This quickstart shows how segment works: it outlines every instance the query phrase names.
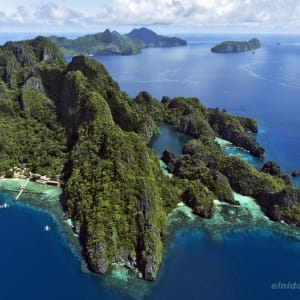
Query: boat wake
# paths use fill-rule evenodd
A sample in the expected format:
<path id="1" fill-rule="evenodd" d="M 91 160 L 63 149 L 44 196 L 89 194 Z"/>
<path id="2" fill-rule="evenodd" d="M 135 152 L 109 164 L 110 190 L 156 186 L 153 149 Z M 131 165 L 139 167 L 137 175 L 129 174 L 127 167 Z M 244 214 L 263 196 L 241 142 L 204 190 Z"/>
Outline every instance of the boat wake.
<path id="1" fill-rule="evenodd" d="M 254 78 L 261 80 L 267 81 L 279 85 L 290 88 L 299 89 L 300 89 L 300 83 L 296 82 L 294 82 L 291 79 L 282 77 L 276 78 L 270 78 L 263 76 L 259 74 L 253 70 L 253 66 L 256 65 L 263 64 L 261 63 L 248 63 L 250 64 L 246 64 L 240 65 L 240 69 L 246 72 L 251 76 Z M 296 78 L 300 78 L 297 76 L 293 77 Z"/>

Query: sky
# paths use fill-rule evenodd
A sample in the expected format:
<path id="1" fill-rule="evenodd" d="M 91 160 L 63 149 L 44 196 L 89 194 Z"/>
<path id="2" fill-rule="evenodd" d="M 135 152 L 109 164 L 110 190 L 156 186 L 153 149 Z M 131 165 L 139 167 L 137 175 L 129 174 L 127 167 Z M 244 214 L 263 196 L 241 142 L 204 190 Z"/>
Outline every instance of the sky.
<path id="1" fill-rule="evenodd" d="M 144 26 L 158 30 L 163 33 L 268 33 L 287 33 L 296 34 L 300 33 L 300 0 L 52 0 L 48 1 L 38 0 L 0 0 L 0 32 L 99 32 L 107 28 L 124 33 L 135 27 Z"/>

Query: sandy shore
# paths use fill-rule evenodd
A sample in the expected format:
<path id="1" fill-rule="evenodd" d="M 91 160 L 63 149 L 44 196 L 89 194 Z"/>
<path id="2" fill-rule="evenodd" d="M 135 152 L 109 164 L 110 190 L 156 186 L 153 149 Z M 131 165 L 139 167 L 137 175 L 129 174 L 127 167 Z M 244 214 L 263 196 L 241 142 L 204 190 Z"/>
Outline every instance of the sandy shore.
<path id="1" fill-rule="evenodd" d="M 64 203 L 63 192 L 61 188 L 53 186 L 48 185 L 40 184 L 30 181 L 24 191 L 19 200 L 14 200 L 19 191 L 21 185 L 27 181 L 24 179 L 20 179 L 16 178 L 8 179 L 0 179 L 0 192 L 8 193 L 9 197 L 9 202 L 12 210 L 14 205 L 28 205 L 34 208 L 40 209 L 50 214 L 57 223 L 58 223 L 60 230 L 65 238 L 71 249 L 74 254 L 79 257 L 79 253 L 81 253 L 81 247 L 77 238 L 72 229 L 72 223 L 70 219 L 67 220 L 63 208 Z"/>

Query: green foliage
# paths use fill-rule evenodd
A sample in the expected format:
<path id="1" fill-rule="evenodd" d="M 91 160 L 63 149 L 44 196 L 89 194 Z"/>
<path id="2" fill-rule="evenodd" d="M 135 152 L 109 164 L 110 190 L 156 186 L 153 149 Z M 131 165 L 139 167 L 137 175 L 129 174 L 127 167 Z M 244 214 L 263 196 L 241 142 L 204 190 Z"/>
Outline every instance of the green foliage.
<path id="1" fill-rule="evenodd" d="M 239 52 L 249 51 L 257 49 L 261 47 L 260 42 L 257 38 L 254 38 L 248 41 L 226 41 L 221 43 L 217 45 L 212 48 L 211 49 L 212 52 L 220 53 Z"/>
<path id="2" fill-rule="evenodd" d="M 252 118 L 244 117 L 239 117 L 239 116 L 237 117 L 240 123 L 245 130 L 245 131 L 249 131 L 255 133 L 259 132 L 258 131 L 258 124 L 256 120 Z"/>
<path id="3" fill-rule="evenodd" d="M 215 158 L 222 154 L 222 151 L 219 145 L 215 142 L 214 137 L 214 135 L 213 135 L 209 137 L 205 136 L 201 137 L 201 139 L 195 139 L 191 140 L 184 145 L 183 150 L 183 154 L 188 154 L 194 157 L 194 156 L 200 159 L 208 165 L 209 164 L 213 164 L 215 160 Z"/>
<path id="4" fill-rule="evenodd" d="M 188 155 L 183 155 L 178 158 L 176 162 L 174 174 L 179 177 L 183 179 L 194 180 L 200 180 L 202 184 L 214 194 L 214 199 L 218 199 L 222 201 L 231 202 L 234 200 L 232 189 L 226 177 L 219 172 L 215 170 L 208 168 L 203 160 L 195 157 L 191 157 Z"/>
<path id="5" fill-rule="evenodd" d="M 148 92 L 143 91 L 138 94 L 134 100 L 134 103 L 137 109 L 142 113 L 151 115 L 154 120 L 159 121 L 165 121 L 165 120 L 167 113 L 166 107 L 163 105 L 157 100 L 151 96 Z"/>
<path id="6" fill-rule="evenodd" d="M 137 29 L 133 29 L 130 33 L 126 34 L 127 37 L 140 44 L 142 48 L 155 47 L 169 47 L 180 46 L 184 46 L 187 44 L 184 40 L 174 37 L 168 37 L 156 34 L 155 32 L 147 28 L 143 27 Z"/>
<path id="7" fill-rule="evenodd" d="M 140 45 L 136 43 L 127 37 L 120 34 L 115 31 L 111 32 L 108 30 L 104 31 L 106 32 L 93 34 L 85 35 L 73 40 L 62 37 L 51 36 L 50 38 L 55 44 L 65 55 L 69 56 L 82 55 L 113 54 L 128 55 L 138 53 L 140 52 Z"/>
<path id="8" fill-rule="evenodd" d="M 242 194 L 251 196 L 256 197 L 262 194 L 269 194 L 276 193 L 284 189 L 286 183 L 280 178 L 271 176 L 271 175 L 266 173 L 260 172 L 239 157 L 227 156 L 220 156 L 217 160 L 217 169 L 222 173 L 228 178 L 231 185 L 234 190 Z"/>
<path id="9" fill-rule="evenodd" d="M 221 136 L 222 136 L 222 132 L 226 131 L 225 130 L 233 132 L 237 134 L 243 134 L 250 130 L 250 128 L 254 130 L 254 131 L 257 130 L 257 126 L 256 121 L 249 118 L 244 118 L 230 115 L 225 112 L 221 111 L 217 109 L 212 109 L 214 110 L 210 110 L 210 114 L 209 121 L 210 124 L 214 130 L 216 132 Z"/>
<path id="10" fill-rule="evenodd" d="M 11 170 L 6 170 L 5 174 L 5 178 L 13 178 L 14 172 Z"/>
<path id="11" fill-rule="evenodd" d="M 50 38 L 55 45 L 67 56 L 83 55 L 87 56 L 88 55 L 128 55 L 140 53 L 142 48 L 155 47 L 169 47 L 186 45 L 186 42 L 180 39 L 161 36 L 146 28 L 142 28 L 138 29 L 134 29 L 130 34 L 122 35 L 115 31 L 105 30 L 104 32 L 100 33 L 85 35 L 75 39 L 70 39 L 63 37 L 51 36 Z M 151 39 L 149 41 L 149 34 L 151 35 Z"/>
<path id="12" fill-rule="evenodd" d="M 43 86 L 36 70 L 41 65 L 50 68 L 51 64 L 61 64 L 61 68 L 65 65 L 63 56 L 59 52 L 48 39 L 41 37 L 32 40 L 19 42 L 9 42 L 0 48 L 0 74 L 3 81 L 0 82 L 0 89 L 2 93 L 0 100 L 0 172 L 3 173 L 13 166 L 25 166 L 29 168 L 34 172 L 38 172 L 49 176 L 61 173 L 64 167 L 66 160 L 66 137 L 63 129 L 57 121 L 56 112 L 56 108 L 52 100 L 43 93 Z"/>
<path id="13" fill-rule="evenodd" d="M 168 101 L 165 105 L 167 106 L 168 112 L 166 115 L 166 119 L 163 121 L 165 121 L 170 124 L 175 126 L 178 128 L 180 124 L 180 120 L 182 116 L 192 114 L 196 115 L 199 117 L 205 118 L 207 113 L 207 109 L 203 106 L 197 98 L 189 98 L 177 97 L 172 99 L 168 104 Z"/>
<path id="14" fill-rule="evenodd" d="M 247 150 L 253 155 L 258 157 L 262 157 L 264 153 L 264 149 L 258 145 L 254 137 L 250 135 L 248 131 L 257 132 L 257 125 L 256 121 L 252 119 L 233 116 L 226 113 L 217 109 L 212 109 L 214 110 L 210 110 L 209 123 L 215 132 L 222 138 L 228 140 L 237 146 L 242 147 Z"/>
<path id="15" fill-rule="evenodd" d="M 82 57 L 75 58 L 68 68 L 63 83 L 62 96 L 63 102 L 59 103 L 59 110 L 68 131 L 73 132 L 76 137 L 72 142 L 73 146 L 70 161 L 71 168 L 65 171 L 70 175 L 65 186 L 68 212 L 77 225 L 81 230 L 81 236 L 90 265 L 96 272 L 105 272 L 110 264 L 120 257 L 126 261 L 129 254 L 137 259 L 139 269 L 143 272 L 145 278 L 154 279 L 162 256 L 162 245 L 161 236 L 166 225 L 166 215 L 178 202 L 180 192 L 176 188 L 172 196 L 172 185 L 168 178 L 164 176 L 160 168 L 158 159 L 152 151 L 147 148 L 145 136 L 139 129 L 145 126 L 141 117 L 135 106 L 130 104 L 128 96 L 120 92 L 117 85 L 110 78 L 102 67 L 88 59 Z M 100 88 L 97 83 L 101 81 L 108 83 L 104 89 Z M 153 271 L 148 274 L 148 264 Z M 144 116 L 144 120 L 150 117 Z"/>
<path id="16" fill-rule="evenodd" d="M 282 211 L 282 216 L 290 222 L 294 223 L 295 225 L 300 226 L 300 202 L 295 202 L 291 207 L 285 208 Z"/>
<path id="17" fill-rule="evenodd" d="M 195 180 L 197 181 L 190 181 L 187 186 L 187 188 L 184 192 L 182 196 L 182 199 L 186 204 L 192 208 L 194 213 L 202 217 L 207 218 L 211 217 L 215 209 L 213 199 L 214 201 L 215 197 L 213 193 L 204 185 L 199 181 Z"/>

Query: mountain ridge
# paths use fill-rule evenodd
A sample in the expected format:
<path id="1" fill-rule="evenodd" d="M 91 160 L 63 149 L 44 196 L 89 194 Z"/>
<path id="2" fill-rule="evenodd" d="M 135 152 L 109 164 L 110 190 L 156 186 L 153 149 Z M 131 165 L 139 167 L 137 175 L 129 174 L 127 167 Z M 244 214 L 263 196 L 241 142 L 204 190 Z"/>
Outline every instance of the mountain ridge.
<path id="1" fill-rule="evenodd" d="M 137 54 L 141 52 L 143 48 L 156 47 L 169 47 L 184 46 L 187 44 L 184 40 L 177 38 L 170 38 L 165 36 L 159 35 L 152 31 L 144 27 L 132 30 L 130 33 L 122 35 L 116 31 L 111 31 L 107 29 L 103 32 L 81 36 L 75 39 L 70 39 L 63 37 L 51 36 L 49 37 L 54 43 L 66 56 L 83 55 L 91 56 L 94 55 L 128 55 Z"/>

